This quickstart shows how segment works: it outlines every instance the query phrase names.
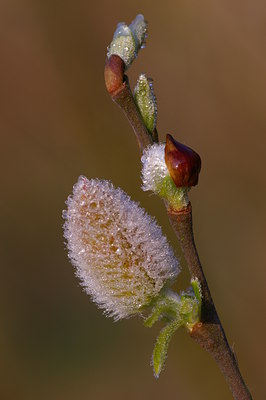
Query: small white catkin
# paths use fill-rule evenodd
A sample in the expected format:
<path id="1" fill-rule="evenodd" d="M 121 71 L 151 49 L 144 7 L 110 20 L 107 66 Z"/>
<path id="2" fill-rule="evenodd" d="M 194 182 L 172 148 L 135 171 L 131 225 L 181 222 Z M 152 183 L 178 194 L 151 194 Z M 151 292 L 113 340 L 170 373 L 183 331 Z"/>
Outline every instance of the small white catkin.
<path id="1" fill-rule="evenodd" d="M 159 193 L 161 184 L 164 178 L 169 175 L 169 173 L 165 161 L 164 157 L 165 145 L 163 144 L 154 144 L 145 149 L 141 159 L 142 163 L 142 179 L 143 183 L 142 188 L 145 192 L 150 190 L 155 193 Z"/>
<path id="2" fill-rule="evenodd" d="M 160 291 L 167 283 L 172 281 L 179 273 L 179 264 L 171 248 L 154 218 L 150 217 L 138 204 L 132 201 L 128 195 L 119 188 L 115 189 L 111 182 L 102 180 L 94 179 L 89 180 L 81 175 L 73 190 L 73 195 L 67 199 L 67 210 L 62 213 L 65 220 L 64 231 L 71 262 L 76 268 L 76 273 L 86 291 L 99 306 L 104 309 L 106 314 L 112 316 L 116 320 L 129 317 L 141 311 Z"/>
<path id="3" fill-rule="evenodd" d="M 147 23 L 144 19 L 143 15 L 139 14 L 136 17 L 128 27 L 124 22 L 118 24 L 112 40 L 107 50 L 107 56 L 108 58 L 113 55 L 117 55 L 124 61 L 126 70 L 132 63 L 136 58 L 140 48 L 144 47 L 146 35 L 147 35 Z"/>
<path id="4" fill-rule="evenodd" d="M 144 151 L 141 159 L 142 163 L 142 179 L 143 183 L 142 188 L 145 191 L 152 191 L 156 194 L 165 199 L 171 207 L 177 210 L 187 207 L 189 203 L 188 193 L 190 188 L 186 187 L 176 187 L 170 175 L 165 162 L 165 144 L 155 144 L 151 146 L 147 147 Z"/>

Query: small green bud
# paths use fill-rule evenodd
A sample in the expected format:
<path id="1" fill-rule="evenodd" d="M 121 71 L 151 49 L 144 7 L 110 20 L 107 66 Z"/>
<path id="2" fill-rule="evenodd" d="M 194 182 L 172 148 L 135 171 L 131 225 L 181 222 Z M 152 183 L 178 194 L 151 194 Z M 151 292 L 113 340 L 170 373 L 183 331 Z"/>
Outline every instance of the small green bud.
<path id="1" fill-rule="evenodd" d="M 157 107 L 156 98 L 154 94 L 153 86 L 151 78 L 147 78 L 144 74 L 141 74 L 138 79 L 137 84 L 135 88 L 134 95 L 135 100 L 141 114 L 146 127 L 150 134 L 154 131 L 157 121 Z"/>
<path id="2" fill-rule="evenodd" d="M 199 322 L 199 305 L 197 299 L 194 297 L 186 294 L 182 296 L 181 297 L 180 303 L 181 301 L 180 310 L 180 315 L 184 324 L 187 328 L 190 331 L 193 327 L 195 324 Z"/>
<path id="3" fill-rule="evenodd" d="M 198 278 L 193 278 L 191 281 L 191 285 L 194 293 L 199 305 L 199 309 L 201 309 L 202 300 L 202 296 L 201 287 Z"/>
<path id="4" fill-rule="evenodd" d="M 109 45 L 107 55 L 109 59 L 111 55 L 118 55 L 124 62 L 126 70 L 131 64 L 137 56 L 138 52 L 144 45 L 147 29 L 147 24 L 144 19 L 143 15 L 139 14 L 132 22 L 128 27 L 125 23 L 119 23 L 113 37 L 111 44 Z"/>
<path id="5" fill-rule="evenodd" d="M 201 314 L 202 298 L 201 287 L 198 278 L 192 278 L 191 281 L 191 288 L 181 295 L 180 302 L 180 317 L 184 322 L 184 324 L 189 331 L 193 330 L 194 325 L 200 321 Z"/>

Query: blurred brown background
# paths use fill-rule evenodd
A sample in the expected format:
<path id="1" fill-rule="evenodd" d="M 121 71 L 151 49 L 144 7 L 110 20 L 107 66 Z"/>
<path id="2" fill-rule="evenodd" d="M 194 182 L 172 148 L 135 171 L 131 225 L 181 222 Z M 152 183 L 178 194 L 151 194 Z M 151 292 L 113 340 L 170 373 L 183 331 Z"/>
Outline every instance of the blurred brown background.
<path id="1" fill-rule="evenodd" d="M 192 191 L 196 240 L 214 298 L 229 339 L 236 352 L 244 376 L 256 400 L 266 398 L 265 371 L 266 352 L 265 339 L 266 319 L 265 282 L 266 278 L 265 253 L 265 207 L 266 51 L 266 4 L 264 0 L 170 1 L 156 2 L 140 1 L 108 1 L 2 0 L 0 4 L 0 49 L 1 197 L 1 268 L 0 309 L 1 313 L 0 346 L 1 359 L 0 398 L 4 400 L 141 399 L 199 399 L 231 400 L 231 395 L 215 363 L 182 331 L 177 332 L 171 344 L 166 368 L 157 382 L 154 378 L 149 364 L 154 341 L 159 328 L 145 329 L 138 318 L 116 323 L 104 317 L 81 290 L 63 245 L 61 213 L 64 203 L 79 175 L 109 179 L 122 188 L 156 217 L 175 246 L 176 242 L 168 223 L 163 206 L 158 199 L 141 192 L 139 155 L 134 136 L 125 118 L 112 102 L 105 91 L 103 75 L 106 48 L 119 21 L 130 22 L 140 11 L 150 23 L 146 50 L 142 51 L 128 74 L 133 85 L 139 73 L 144 72 L 153 78 L 159 106 L 158 127 L 162 141 L 168 132 L 200 153 L 203 165 L 199 186 Z M 188 285 L 188 274 L 184 268 L 178 286 L 184 288 Z"/>

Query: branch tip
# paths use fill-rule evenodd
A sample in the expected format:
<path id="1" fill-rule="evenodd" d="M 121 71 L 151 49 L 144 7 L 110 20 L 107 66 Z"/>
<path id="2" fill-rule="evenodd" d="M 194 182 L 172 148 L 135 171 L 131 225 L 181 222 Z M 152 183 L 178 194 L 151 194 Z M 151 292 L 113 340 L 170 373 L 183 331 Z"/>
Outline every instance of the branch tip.
<path id="1" fill-rule="evenodd" d="M 166 137 L 165 156 L 165 161 L 171 177 L 175 183 L 176 187 L 189 187 L 197 185 L 199 173 L 201 169 L 201 160 L 199 155 L 195 151 L 181 143 L 177 141 L 168 133 Z"/>
<path id="2" fill-rule="evenodd" d="M 124 77 L 125 65 L 122 59 L 117 55 L 111 55 L 106 61 L 104 72 L 105 82 L 107 90 L 111 96 L 113 96 L 119 92 L 119 91 L 123 86 L 124 81 Z"/>

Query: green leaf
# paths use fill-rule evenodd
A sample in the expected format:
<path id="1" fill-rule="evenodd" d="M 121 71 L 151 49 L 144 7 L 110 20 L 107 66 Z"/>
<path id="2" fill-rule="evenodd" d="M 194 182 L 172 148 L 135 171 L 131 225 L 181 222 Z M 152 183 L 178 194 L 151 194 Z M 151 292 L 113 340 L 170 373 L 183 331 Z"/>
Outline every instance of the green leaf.
<path id="1" fill-rule="evenodd" d="M 162 316 L 166 318 L 166 320 L 171 321 L 179 319 L 180 300 L 178 295 L 177 297 L 172 291 L 168 290 L 162 292 L 159 297 L 153 301 L 152 306 L 153 306 L 151 314 L 146 318 L 144 322 L 144 326 L 148 327 L 152 327 L 154 324 Z"/>
<path id="2" fill-rule="evenodd" d="M 198 302 L 200 308 L 201 308 L 202 298 L 201 287 L 198 278 L 194 278 L 192 279 L 191 280 L 191 285 L 193 289 L 195 296 Z"/>
<path id="3" fill-rule="evenodd" d="M 160 332 L 157 338 L 153 352 L 152 359 L 152 363 L 155 377 L 158 378 L 164 366 L 167 356 L 168 347 L 172 336 L 179 327 L 184 326 L 190 331 L 199 320 L 200 316 L 201 296 L 200 286 L 198 280 L 194 279 L 191 283 L 195 292 L 195 294 L 190 288 L 187 292 L 183 292 L 180 297 L 170 290 L 169 289 L 162 292 L 155 301 L 151 304 L 152 308 L 152 312 L 146 319 L 143 324 L 147 327 L 151 327 L 162 316 L 166 317 L 167 324 Z"/>
<path id="4" fill-rule="evenodd" d="M 162 329 L 157 338 L 154 349 L 152 358 L 152 362 L 154 370 L 154 374 L 156 378 L 158 378 L 167 358 L 167 353 L 170 341 L 172 337 L 175 332 L 183 323 L 182 321 L 178 319 L 170 323 L 164 328 Z"/>
<path id="5" fill-rule="evenodd" d="M 163 304 L 158 304 L 152 311 L 152 312 L 149 317 L 146 318 L 144 322 L 144 326 L 147 327 L 151 327 L 153 326 L 155 322 L 157 322 L 159 318 L 163 312 L 165 308 L 165 305 Z"/>

